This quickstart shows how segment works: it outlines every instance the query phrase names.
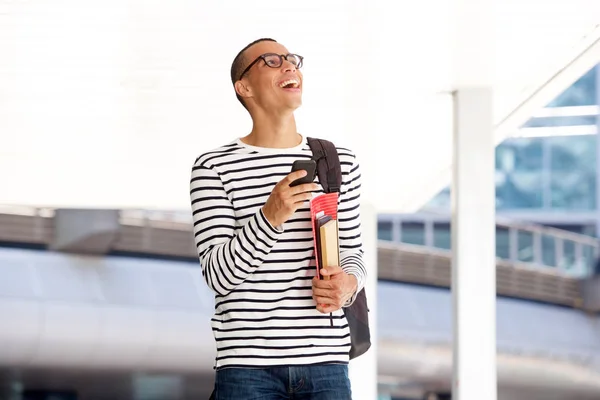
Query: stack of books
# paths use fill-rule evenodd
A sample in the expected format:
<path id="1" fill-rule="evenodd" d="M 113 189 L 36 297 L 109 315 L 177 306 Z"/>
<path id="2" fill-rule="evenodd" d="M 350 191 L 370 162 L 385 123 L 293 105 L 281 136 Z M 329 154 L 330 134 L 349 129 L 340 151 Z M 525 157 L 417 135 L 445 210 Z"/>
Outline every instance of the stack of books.
<path id="1" fill-rule="evenodd" d="M 310 201 L 311 219 L 313 230 L 313 236 L 317 276 L 321 280 L 320 269 L 334 266 L 339 266 L 339 235 L 337 215 L 338 201 L 339 194 L 336 192 L 316 196 Z M 322 277 L 327 280 L 330 277 Z"/>

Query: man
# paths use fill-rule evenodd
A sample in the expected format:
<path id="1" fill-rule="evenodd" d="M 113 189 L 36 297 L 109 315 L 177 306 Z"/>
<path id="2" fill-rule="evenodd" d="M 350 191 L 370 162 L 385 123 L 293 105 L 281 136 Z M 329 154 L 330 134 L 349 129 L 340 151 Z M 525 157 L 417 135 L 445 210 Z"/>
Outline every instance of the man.
<path id="1" fill-rule="evenodd" d="M 351 400 L 351 392 L 347 369 L 350 345 L 349 329 L 342 307 L 350 305 L 365 283 L 360 226 L 360 170 L 354 155 L 349 149 L 338 148 L 343 175 L 338 214 L 340 237 L 340 266 L 323 269 L 322 274 L 331 280 L 317 280 L 308 200 L 323 190 L 319 184 L 313 183 L 290 187 L 290 183 L 305 175 L 305 171 L 290 172 L 293 161 L 312 157 L 306 138 L 297 132 L 294 111 L 301 105 L 303 77 L 300 71 L 303 59 L 272 39 L 258 39 L 239 52 L 232 64 L 231 77 L 238 99 L 250 114 L 253 124 L 252 131 L 246 136 L 200 156 L 192 169 L 191 194 L 195 238 L 203 275 L 208 285 L 215 293 L 215 312 L 211 323 L 217 346 L 215 396 L 217 400 L 280 399 Z"/>

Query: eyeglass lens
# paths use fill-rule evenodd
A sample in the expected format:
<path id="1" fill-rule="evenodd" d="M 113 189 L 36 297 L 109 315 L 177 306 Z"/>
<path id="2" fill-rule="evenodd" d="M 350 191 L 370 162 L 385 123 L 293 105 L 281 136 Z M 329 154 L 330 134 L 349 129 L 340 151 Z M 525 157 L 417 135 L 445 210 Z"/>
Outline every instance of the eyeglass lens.
<path id="1" fill-rule="evenodd" d="M 277 68 L 281 66 L 283 62 L 284 57 L 276 54 L 269 54 L 264 57 L 265 62 L 268 66 Z M 292 54 L 288 54 L 285 58 L 291 63 L 295 66 L 299 68 L 301 65 L 301 59 L 298 55 Z"/>

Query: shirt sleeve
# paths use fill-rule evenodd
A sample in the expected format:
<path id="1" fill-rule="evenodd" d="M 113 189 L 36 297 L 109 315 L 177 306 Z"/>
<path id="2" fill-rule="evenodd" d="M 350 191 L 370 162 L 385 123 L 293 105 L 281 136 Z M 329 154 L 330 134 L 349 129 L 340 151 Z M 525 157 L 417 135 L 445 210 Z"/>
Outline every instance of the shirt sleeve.
<path id="1" fill-rule="evenodd" d="M 198 160 L 191 171 L 190 191 L 194 237 L 203 276 L 210 288 L 223 297 L 241 284 L 261 265 L 283 232 L 282 227 L 274 228 L 263 214 L 262 207 L 236 232 L 236 218 L 233 205 L 228 197 L 220 177 L 211 167 L 200 164 Z"/>
<path id="2" fill-rule="evenodd" d="M 350 306 L 354 301 L 358 292 L 363 289 L 366 281 L 366 269 L 364 265 L 363 254 L 363 248 L 361 236 L 360 196 L 361 188 L 361 176 L 360 167 L 355 157 L 353 157 L 353 161 L 348 174 L 344 176 L 340 196 L 340 202 L 338 210 L 339 237 L 340 249 L 340 267 L 347 273 L 355 276 L 358 284 L 357 290 L 352 297 L 344 306 Z"/>

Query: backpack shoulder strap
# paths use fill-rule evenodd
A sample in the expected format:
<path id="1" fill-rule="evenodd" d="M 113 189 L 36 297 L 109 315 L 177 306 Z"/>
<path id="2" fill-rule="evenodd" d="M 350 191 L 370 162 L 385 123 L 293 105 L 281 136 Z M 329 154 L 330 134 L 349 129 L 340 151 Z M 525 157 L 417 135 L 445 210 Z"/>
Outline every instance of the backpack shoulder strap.
<path id="1" fill-rule="evenodd" d="M 319 181 L 323 187 L 325 193 L 337 192 L 341 192 L 342 175 L 340 162 L 336 147 L 330 142 L 326 140 L 307 137 L 307 140 L 313 154 L 313 159 L 317 164 L 317 172 L 319 177 Z M 368 316 L 369 311 L 364 287 L 357 295 L 353 304 L 348 307 L 343 308 L 350 329 L 351 339 L 351 348 L 349 354 L 351 360 L 365 353 L 371 346 L 371 339 Z"/>
<path id="2" fill-rule="evenodd" d="M 313 154 L 313 159 L 317 164 L 317 170 L 319 181 L 323 187 L 325 193 L 338 192 L 341 190 L 342 178 L 341 167 L 338 153 L 335 145 L 331 142 L 323 139 L 319 139 L 308 137 L 307 140 Z"/>

